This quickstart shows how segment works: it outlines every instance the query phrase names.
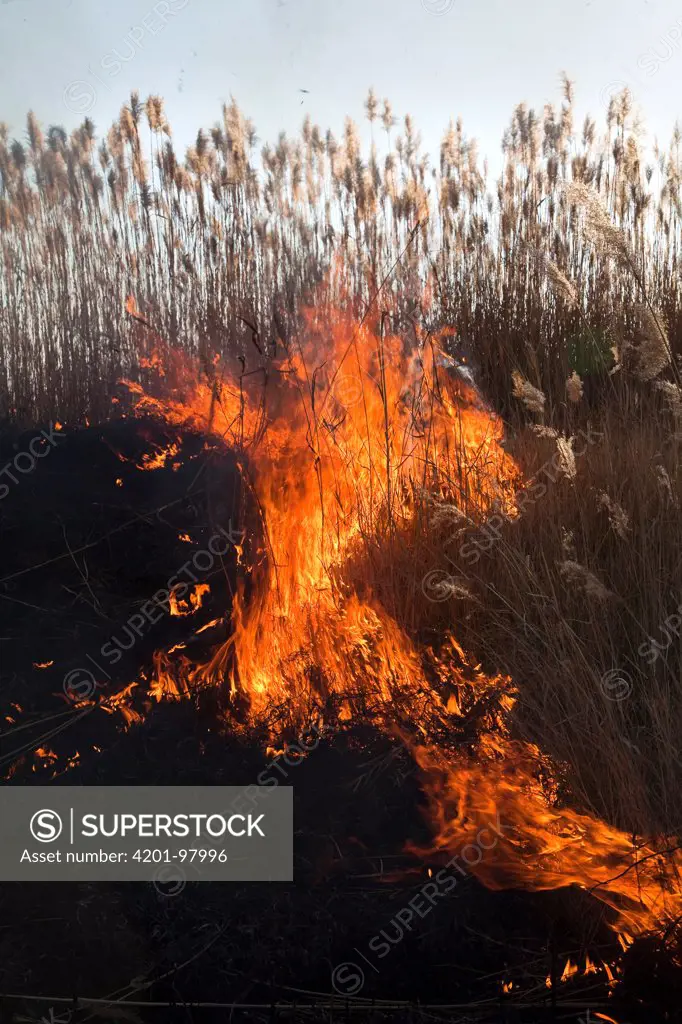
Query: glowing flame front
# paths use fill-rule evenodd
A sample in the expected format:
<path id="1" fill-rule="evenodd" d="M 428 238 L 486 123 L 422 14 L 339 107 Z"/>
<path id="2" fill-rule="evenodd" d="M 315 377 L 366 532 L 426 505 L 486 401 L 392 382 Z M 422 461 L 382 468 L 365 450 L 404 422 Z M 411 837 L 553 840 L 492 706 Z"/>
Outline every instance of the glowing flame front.
<path id="1" fill-rule="evenodd" d="M 240 589 L 234 600 L 231 635 L 204 664 L 194 664 L 184 655 L 157 652 L 151 691 L 156 698 L 179 698 L 203 686 L 227 686 L 253 721 L 262 721 L 272 705 L 286 706 L 293 726 L 305 726 L 311 713 L 346 721 L 359 717 L 404 736 L 422 770 L 434 832 L 433 845 L 415 852 L 432 859 L 450 857 L 472 842 L 482 827 L 499 822 L 498 840 L 471 869 L 490 888 L 549 889 L 577 883 L 616 910 L 614 926 L 633 934 L 658 927 L 682 912 L 675 862 L 644 841 L 636 850 L 628 836 L 595 817 L 556 805 L 555 769 L 535 746 L 512 740 L 509 725 L 517 695 L 509 678 L 485 676 L 466 656 L 452 636 L 436 653 L 417 646 L 381 597 L 382 545 L 408 545 L 428 494 L 450 503 L 469 522 L 480 522 L 495 509 L 516 515 L 512 497 L 521 479 L 518 468 L 502 447 L 502 424 L 468 384 L 439 370 L 438 345 L 425 343 L 417 355 L 406 353 L 400 338 L 378 336 L 338 314 L 330 324 L 309 311 L 304 344 L 271 369 L 264 388 L 252 376 L 239 379 L 215 366 L 215 380 L 209 380 L 176 353 L 155 353 L 149 364 L 161 366 L 168 398 L 158 399 L 132 383 L 139 413 L 159 413 L 170 425 L 194 427 L 236 450 L 262 516 L 263 549 L 255 552 L 250 599 Z M 474 750 L 441 739 L 484 694 L 492 696 L 491 710 Z M 392 593 L 409 584 L 395 579 Z"/>

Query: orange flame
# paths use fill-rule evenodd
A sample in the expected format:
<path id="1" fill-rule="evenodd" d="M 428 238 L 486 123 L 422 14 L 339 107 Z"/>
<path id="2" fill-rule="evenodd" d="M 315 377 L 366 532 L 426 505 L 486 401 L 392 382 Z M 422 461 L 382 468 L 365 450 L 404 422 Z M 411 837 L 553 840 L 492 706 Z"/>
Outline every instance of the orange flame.
<path id="1" fill-rule="evenodd" d="M 578 973 L 578 966 L 572 963 L 571 959 L 569 958 L 566 963 L 562 974 L 560 980 L 561 982 L 565 982 L 571 977 Z"/>
<path id="2" fill-rule="evenodd" d="M 165 448 L 159 448 L 152 454 L 147 453 L 143 455 L 141 463 L 136 463 L 136 468 L 146 471 L 152 471 L 157 469 L 164 468 L 169 459 L 175 458 L 179 451 L 179 444 L 175 443 L 171 443 Z M 178 464 L 172 464 L 174 470 Z"/>
<path id="3" fill-rule="evenodd" d="M 455 855 L 475 843 L 480 830 L 498 822 L 497 840 L 470 869 L 489 888 L 551 889 L 574 884 L 590 890 L 616 912 L 614 926 L 634 934 L 658 927 L 682 912 L 682 894 L 676 876 L 677 863 L 656 843 L 633 845 L 628 835 L 593 816 L 558 805 L 557 768 L 535 746 L 512 739 L 510 726 L 517 693 L 508 677 L 488 676 L 471 663 L 452 636 L 439 653 L 419 649 L 384 605 L 372 583 L 380 540 L 399 540 L 408 547 L 419 514 L 435 497 L 471 524 L 482 522 L 493 510 L 516 516 L 513 496 L 521 478 L 517 467 L 502 446 L 502 423 L 466 384 L 439 372 L 436 344 L 409 355 L 398 337 L 376 337 L 365 323 L 356 325 L 340 314 L 330 324 L 307 312 L 306 341 L 271 370 L 263 391 L 252 376 L 239 380 L 216 364 L 203 372 L 176 353 L 166 353 L 164 363 L 172 397 L 161 400 L 129 382 L 140 414 L 156 413 L 176 428 L 183 425 L 209 433 L 238 452 L 262 517 L 266 542 L 255 554 L 249 602 L 240 586 L 233 604 L 232 634 L 203 665 L 157 651 L 150 691 L 154 699 L 181 699 L 203 686 L 222 686 L 259 721 L 273 704 L 286 707 L 301 726 L 312 705 L 343 722 L 362 716 L 406 738 L 422 771 L 434 836 L 429 849 L 412 849 L 432 861 Z M 443 739 L 478 701 L 489 707 L 483 731 L 473 749 Z"/>
<path id="4" fill-rule="evenodd" d="M 34 756 L 40 761 L 40 767 L 46 768 L 52 766 L 57 762 L 58 758 L 57 754 L 49 748 L 43 747 L 39 747 L 34 752 Z M 34 764 L 33 768 L 34 773 L 38 766 Z"/>
<path id="5" fill-rule="evenodd" d="M 190 593 L 188 601 L 182 600 L 178 598 L 177 591 L 182 584 L 177 585 L 177 587 L 171 591 L 169 598 L 170 612 L 171 616 L 186 616 L 192 614 L 202 606 L 203 600 L 205 595 L 210 592 L 210 584 L 203 583 L 196 584 Z"/>

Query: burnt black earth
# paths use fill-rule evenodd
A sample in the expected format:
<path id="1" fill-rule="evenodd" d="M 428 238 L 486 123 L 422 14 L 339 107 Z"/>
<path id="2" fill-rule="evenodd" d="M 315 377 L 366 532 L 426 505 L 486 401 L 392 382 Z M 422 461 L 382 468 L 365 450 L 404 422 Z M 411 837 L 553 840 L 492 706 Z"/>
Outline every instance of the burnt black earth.
<path id="1" fill-rule="evenodd" d="M 245 531 L 250 552 L 262 547 L 259 519 L 232 453 L 194 432 L 178 432 L 155 420 L 122 418 L 101 426 L 58 430 L 48 424 L 22 434 L 4 428 L 0 436 L 0 483 L 0 610 L 0 769 L 6 785 L 250 785 L 266 770 L 294 791 L 294 883 L 189 883 L 179 892 L 155 883 L 0 883 L 0 1024 L 28 1021 L 197 1021 L 411 1021 L 528 1022 L 612 1020 L 640 1024 L 680 1020 L 680 978 L 658 941 L 638 942 L 624 955 L 622 980 L 610 995 L 603 973 L 560 982 L 565 962 L 614 961 L 621 952 L 602 905 L 575 888 L 546 893 L 489 892 L 467 874 L 428 913 L 405 924 L 405 909 L 437 869 L 404 852 L 407 841 L 424 844 L 429 840 L 417 770 L 402 744 L 359 721 L 328 729 L 308 758 L 271 764 L 264 728 L 234 729 L 240 711 L 230 706 L 227 683 L 180 701 L 150 701 L 144 683 L 155 651 L 183 642 L 196 662 L 227 635 L 229 614 L 241 571 L 233 543 L 206 574 L 190 561 L 218 531 Z M 85 716 L 74 714 L 66 680 L 86 667 L 103 697 L 139 680 L 134 704 L 143 720 L 124 730 L 122 718 L 96 708 Z M 189 570 L 211 589 L 194 615 L 146 618 L 141 611 L 190 560 Z M 145 457 L 170 451 L 161 468 L 141 472 Z M 113 636 L 120 658 L 102 658 L 102 648 Z M 223 622 L 193 639 L 197 629 L 218 617 Z M 86 1006 L 87 997 L 113 1001 Z M 56 762 L 34 752 L 53 751 Z"/>

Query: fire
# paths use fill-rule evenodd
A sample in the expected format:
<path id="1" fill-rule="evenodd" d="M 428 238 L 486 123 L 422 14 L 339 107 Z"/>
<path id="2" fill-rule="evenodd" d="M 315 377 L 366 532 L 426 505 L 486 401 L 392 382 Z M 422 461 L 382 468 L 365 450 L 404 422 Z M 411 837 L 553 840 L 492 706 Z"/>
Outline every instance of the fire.
<path id="1" fill-rule="evenodd" d="M 292 354 L 279 369 L 279 384 L 265 397 L 269 407 L 263 412 L 263 396 L 227 379 L 220 382 L 220 402 L 214 402 L 215 385 L 200 382 L 183 403 L 175 398 L 162 402 L 137 390 L 139 412 L 160 412 L 171 425 L 188 423 L 213 434 L 249 456 L 249 472 L 267 528 L 268 551 L 253 569 L 258 594 L 247 609 L 240 591 L 234 604 L 234 635 L 207 667 L 199 668 L 196 681 L 219 685 L 228 670 L 233 691 L 247 694 L 254 718 L 280 700 L 302 712 L 310 689 L 311 674 L 322 668 L 326 689 L 345 698 L 351 714 L 366 710 L 368 700 L 387 705 L 399 690 L 405 695 L 419 689 L 420 659 L 401 629 L 370 594 L 355 594 L 340 576 L 347 561 L 360 555 L 373 530 L 409 533 L 418 497 L 428 488 L 458 495 L 473 516 L 489 510 L 495 500 L 509 503 L 517 468 L 499 445 L 503 427 L 464 385 L 450 390 L 437 378 L 432 353 L 425 352 L 422 366 L 417 367 L 394 337 L 379 343 L 366 326 L 357 329 L 340 318 L 333 326 L 332 353 L 323 373 L 312 363 L 316 345 Z M 350 337 L 354 337 L 352 360 L 344 360 Z M 359 690 L 356 680 L 367 680 Z"/>
<path id="2" fill-rule="evenodd" d="M 136 464 L 137 469 L 147 471 L 151 471 L 165 467 L 169 459 L 175 459 L 179 452 L 179 444 L 174 442 L 163 448 L 159 447 L 153 454 L 147 453 L 143 455 L 141 462 Z M 171 464 L 174 470 L 178 468 L 180 464 L 176 462 Z"/>
<path id="3" fill-rule="evenodd" d="M 52 666 L 55 662 L 52 660 L 46 662 L 40 663 L 33 663 L 33 667 L 37 669 L 45 669 Z"/>
<path id="4" fill-rule="evenodd" d="M 208 622 L 195 631 L 195 635 L 199 635 L 201 633 L 210 629 L 217 625 L 222 621 L 219 617 Z"/>
<path id="5" fill-rule="evenodd" d="M 598 966 L 591 961 L 589 955 L 587 955 L 585 964 L 584 973 L 586 975 L 598 972 Z"/>
<path id="6" fill-rule="evenodd" d="M 52 767 L 57 762 L 58 758 L 57 754 L 49 748 L 45 747 L 39 747 L 34 752 L 35 759 L 38 759 L 39 765 L 33 764 L 33 771 L 35 772 L 39 766 L 43 768 Z"/>
<path id="7" fill-rule="evenodd" d="M 631 837 L 597 818 L 558 803 L 556 782 L 562 771 L 535 746 L 512 739 L 512 717 L 518 694 L 510 678 L 484 675 L 452 637 L 436 652 L 419 647 L 382 598 L 380 553 L 387 546 L 407 552 L 434 495 L 470 524 L 482 523 L 493 511 L 516 515 L 513 496 L 521 480 L 518 468 L 502 446 L 503 426 L 472 388 L 439 369 L 438 344 L 425 342 L 417 355 L 406 352 L 399 338 L 383 336 L 338 314 L 330 323 L 309 311 L 304 342 L 269 370 L 265 387 L 260 374 L 239 378 L 217 363 L 207 368 L 185 362 L 178 353 L 156 354 L 149 365 L 162 362 L 168 398 L 157 398 L 130 382 L 138 413 L 161 415 L 171 427 L 191 426 L 234 450 L 259 508 L 265 541 L 251 556 L 253 592 L 247 603 L 242 585 L 234 598 L 231 635 L 204 664 L 195 664 L 184 654 L 156 653 L 150 691 L 154 699 L 182 699 L 204 686 L 220 686 L 253 721 L 264 721 L 273 705 L 288 708 L 294 726 L 304 726 L 312 708 L 329 721 L 345 722 L 360 717 L 406 739 L 421 769 L 434 833 L 429 848 L 412 850 L 434 863 L 474 846 L 480 829 L 498 823 L 497 840 L 470 869 L 489 888 L 553 889 L 574 884 L 588 890 L 614 910 L 614 928 L 634 935 L 663 926 L 682 912 L 682 897 L 674 860 L 659 844 L 631 841 Z M 485 707 L 480 735 L 475 744 L 457 743 L 458 727 L 473 707 Z M 172 614 L 189 614 L 195 606 L 171 598 Z M 127 310 L 144 324 L 132 299 Z"/>
<path id="8" fill-rule="evenodd" d="M 586 955 L 584 967 L 581 969 L 577 963 L 573 963 L 569 956 L 559 979 L 559 983 L 567 983 L 571 978 L 580 977 L 586 977 L 591 974 L 595 974 L 604 973 L 608 979 L 607 984 L 611 989 L 615 983 L 614 969 L 616 973 L 621 973 L 621 966 L 614 966 L 605 962 L 595 963 Z M 547 975 L 544 986 L 550 990 L 553 986 L 551 975 Z"/>
<path id="9" fill-rule="evenodd" d="M 567 961 L 560 979 L 562 983 L 566 981 L 570 978 L 578 973 L 578 966 L 572 963 L 570 957 Z"/>
<path id="10" fill-rule="evenodd" d="M 171 616 L 184 616 L 191 615 L 201 607 L 203 602 L 204 596 L 210 592 L 210 586 L 204 582 L 200 584 L 196 584 L 190 593 L 188 601 L 182 600 L 178 597 L 178 591 L 180 587 L 184 587 L 184 584 L 180 584 L 171 591 L 169 598 L 170 612 Z"/>
<path id="11" fill-rule="evenodd" d="M 103 710 L 109 714 L 120 713 L 123 717 L 126 727 L 135 724 L 140 724 L 143 720 L 143 716 L 131 706 L 131 702 L 133 690 L 137 688 L 138 684 L 137 681 L 129 684 L 120 691 L 104 698 L 100 699 L 99 705 Z"/>
<path id="12" fill-rule="evenodd" d="M 677 916 L 682 908 L 682 894 L 675 874 L 680 860 L 663 847 L 644 842 L 634 847 L 630 836 L 595 817 L 553 804 L 540 776 L 552 768 L 537 748 L 502 737 L 496 740 L 499 751 L 491 758 L 481 745 L 473 757 L 422 746 L 416 750 L 416 758 L 425 775 L 435 836 L 433 851 L 454 852 L 473 842 L 481 826 L 500 817 L 502 825 L 500 841 L 471 870 L 490 888 L 554 889 L 574 884 L 588 890 L 617 912 L 615 927 L 627 926 L 634 935 L 654 929 Z"/>

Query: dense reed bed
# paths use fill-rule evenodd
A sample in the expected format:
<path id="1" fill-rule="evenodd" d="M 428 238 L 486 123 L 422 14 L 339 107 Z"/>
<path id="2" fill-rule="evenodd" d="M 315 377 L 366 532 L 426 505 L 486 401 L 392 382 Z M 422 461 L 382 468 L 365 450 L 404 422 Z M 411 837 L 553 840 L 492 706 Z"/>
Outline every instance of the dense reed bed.
<path id="1" fill-rule="evenodd" d="M 612 100 L 604 125 L 587 118 L 579 131 L 574 125 L 572 88 L 565 80 L 562 102 L 539 113 L 518 105 L 503 141 L 505 164 L 499 181 L 490 182 L 476 145 L 457 121 L 445 133 L 436 167 L 422 151 L 418 130 L 409 114 L 399 126 L 389 103 L 369 94 L 365 110 L 374 142 L 365 154 L 356 125 L 349 119 L 340 138 L 305 119 L 298 139 L 280 138 L 258 150 L 254 126 L 232 102 L 211 130 L 200 129 L 184 160 L 175 152 L 160 97 L 132 97 L 101 141 L 89 119 L 69 136 L 58 126 L 43 132 L 36 117 L 29 113 L 25 140 L 11 140 L 0 126 L 0 414 L 28 421 L 55 415 L 72 420 L 105 415 L 114 381 L 138 372 L 139 355 L 123 307 L 130 292 L 169 344 L 203 354 L 254 351 L 251 341 L 255 327 L 264 353 L 290 333 L 300 308 L 315 288 L 316 303 L 365 305 L 383 283 L 377 306 L 432 326 L 449 322 L 476 351 L 482 387 L 499 409 L 511 413 L 510 382 L 514 370 L 547 395 L 547 413 L 566 402 L 565 382 L 573 370 L 588 379 L 587 390 L 613 366 L 613 326 L 633 345 L 655 309 L 675 351 L 682 331 L 679 273 L 681 235 L 680 134 L 647 165 L 632 100 L 626 92 Z M 583 185 L 595 191 L 613 225 L 625 233 L 627 254 L 606 237 L 596 247 L 585 228 Z M 640 376 L 653 372 L 639 361 Z"/>

